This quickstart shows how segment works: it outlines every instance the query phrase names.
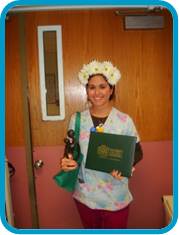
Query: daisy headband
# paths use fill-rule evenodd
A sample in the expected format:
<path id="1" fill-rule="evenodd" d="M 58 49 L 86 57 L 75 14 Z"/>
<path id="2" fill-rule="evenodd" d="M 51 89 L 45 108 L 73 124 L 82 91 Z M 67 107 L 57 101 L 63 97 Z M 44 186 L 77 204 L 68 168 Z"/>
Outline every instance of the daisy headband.
<path id="1" fill-rule="evenodd" d="M 121 77 L 120 71 L 115 67 L 114 67 L 112 63 L 108 61 L 101 62 L 94 60 L 88 64 L 84 64 L 78 75 L 78 77 L 80 81 L 83 85 L 87 85 L 88 81 L 89 78 L 94 75 L 99 74 L 103 75 L 106 79 L 109 84 L 113 86 L 116 85 L 116 84 Z"/>

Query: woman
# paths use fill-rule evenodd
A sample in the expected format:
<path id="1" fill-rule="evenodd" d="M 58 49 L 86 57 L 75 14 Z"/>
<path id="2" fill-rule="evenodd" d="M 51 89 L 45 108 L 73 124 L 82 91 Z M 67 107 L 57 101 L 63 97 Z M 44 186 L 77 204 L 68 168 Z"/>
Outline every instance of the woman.
<path id="1" fill-rule="evenodd" d="M 115 86 L 120 78 L 120 71 L 109 62 L 104 62 L 92 61 L 90 64 L 84 65 L 79 74 L 79 79 L 82 84 L 86 86 L 87 97 L 91 104 L 90 108 L 82 112 L 81 113 L 81 122 L 79 144 L 84 157 L 80 167 L 78 179 L 73 196 L 75 200 L 84 228 L 102 228 L 106 229 L 119 228 L 126 228 L 129 209 L 129 205 L 132 200 L 132 196 L 128 188 L 128 178 L 122 176 L 121 173 L 114 169 L 111 174 L 84 168 L 88 147 L 90 132 L 95 130 L 103 131 L 108 133 L 133 136 L 137 137 L 134 165 L 142 159 L 142 152 L 137 132 L 132 120 L 128 115 L 121 112 L 112 106 L 111 101 L 114 97 Z M 69 171 L 77 168 L 78 164 L 73 160 L 73 156 L 69 154 L 69 158 L 63 158 L 61 162 L 61 168 L 65 171 Z M 75 113 L 71 119 L 69 129 L 74 129 L 75 117 Z"/>

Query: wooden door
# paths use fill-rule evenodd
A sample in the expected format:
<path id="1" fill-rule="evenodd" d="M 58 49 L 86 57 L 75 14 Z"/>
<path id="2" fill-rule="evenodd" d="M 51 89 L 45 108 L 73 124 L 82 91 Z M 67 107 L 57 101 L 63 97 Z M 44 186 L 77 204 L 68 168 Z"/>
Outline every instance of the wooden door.
<path id="1" fill-rule="evenodd" d="M 25 24 L 27 67 L 28 90 L 29 94 L 31 129 L 32 134 L 33 156 L 34 164 L 41 160 L 43 163 L 42 167 L 36 168 L 34 167 L 35 182 L 39 223 L 39 228 L 82 228 L 81 222 L 71 194 L 58 187 L 52 177 L 60 170 L 59 165 L 60 159 L 63 155 L 64 147 L 63 139 L 66 134 L 66 130 L 68 123 L 70 114 L 68 113 L 67 104 L 66 102 L 66 115 L 65 120 L 59 121 L 43 121 L 42 117 L 40 99 L 40 88 L 39 69 L 38 50 L 37 27 L 40 25 L 61 25 L 62 23 L 57 13 L 49 19 L 48 14 L 30 13 L 24 16 Z"/>

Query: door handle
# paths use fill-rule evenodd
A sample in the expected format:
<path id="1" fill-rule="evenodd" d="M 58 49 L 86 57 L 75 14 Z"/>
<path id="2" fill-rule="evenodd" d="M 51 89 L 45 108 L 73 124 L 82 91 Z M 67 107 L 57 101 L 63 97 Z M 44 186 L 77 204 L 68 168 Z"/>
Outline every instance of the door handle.
<path id="1" fill-rule="evenodd" d="M 11 164 L 8 160 L 7 162 L 8 168 L 10 177 L 11 177 L 15 174 L 16 170 L 12 163 Z"/>
<path id="2" fill-rule="evenodd" d="M 34 163 L 34 168 L 38 169 L 43 167 L 44 164 L 42 160 L 38 159 L 40 160 L 36 160 Z"/>

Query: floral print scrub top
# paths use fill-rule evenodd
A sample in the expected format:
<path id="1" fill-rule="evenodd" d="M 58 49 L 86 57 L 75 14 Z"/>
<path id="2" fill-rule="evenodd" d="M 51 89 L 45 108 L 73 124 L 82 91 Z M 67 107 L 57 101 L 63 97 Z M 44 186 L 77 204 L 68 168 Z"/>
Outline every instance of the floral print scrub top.
<path id="1" fill-rule="evenodd" d="M 132 196 L 129 190 L 128 185 L 128 178 L 124 177 L 121 181 L 116 179 L 108 173 L 87 169 L 85 168 L 85 164 L 88 147 L 90 132 L 91 127 L 93 127 L 93 122 L 90 113 L 89 108 L 81 113 L 80 133 L 79 142 L 82 154 L 83 154 L 83 160 L 81 164 L 75 190 L 73 194 L 73 197 L 80 202 L 92 209 L 102 209 L 112 211 L 119 210 L 127 206 L 132 200 Z M 131 118 L 126 114 L 121 112 L 113 107 L 109 115 L 104 124 L 104 132 L 108 133 L 124 135 L 135 136 L 137 137 L 137 142 L 139 142 L 139 137 L 133 122 Z M 69 129 L 74 129 L 75 123 L 75 118 L 76 114 L 73 114 L 70 121 Z"/>

